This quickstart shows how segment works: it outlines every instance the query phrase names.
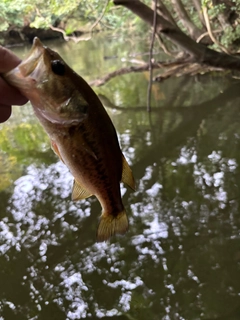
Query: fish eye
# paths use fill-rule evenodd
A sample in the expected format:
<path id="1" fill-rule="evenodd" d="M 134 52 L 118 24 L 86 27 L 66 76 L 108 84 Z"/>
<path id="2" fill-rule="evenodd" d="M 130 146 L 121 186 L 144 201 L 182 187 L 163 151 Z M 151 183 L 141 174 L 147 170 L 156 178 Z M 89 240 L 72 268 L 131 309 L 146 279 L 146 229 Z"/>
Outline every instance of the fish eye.
<path id="1" fill-rule="evenodd" d="M 65 66 L 63 62 L 59 60 L 53 60 L 51 63 L 51 67 L 53 72 L 57 75 L 62 76 L 65 74 Z"/>

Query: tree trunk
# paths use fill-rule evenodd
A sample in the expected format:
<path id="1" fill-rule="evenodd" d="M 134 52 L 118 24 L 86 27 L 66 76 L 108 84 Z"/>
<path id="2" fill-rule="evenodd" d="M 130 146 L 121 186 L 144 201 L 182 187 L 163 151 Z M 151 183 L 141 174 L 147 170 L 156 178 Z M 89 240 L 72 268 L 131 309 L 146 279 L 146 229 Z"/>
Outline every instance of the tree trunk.
<path id="1" fill-rule="evenodd" d="M 214 67 L 218 67 L 226 69 L 236 70 L 240 70 L 240 59 L 237 57 L 231 56 L 227 54 L 214 51 L 201 44 L 197 43 L 178 28 L 177 28 L 160 14 L 157 14 L 156 25 L 156 33 L 165 35 L 169 39 L 174 43 L 182 47 L 190 56 L 192 62 L 196 62 L 210 66 Z M 146 22 L 152 27 L 154 11 L 147 6 L 139 0 L 114 0 L 114 5 L 121 5 L 127 8 Z"/>
<path id="2" fill-rule="evenodd" d="M 200 37 L 203 32 L 200 31 L 194 24 L 189 17 L 187 12 L 184 7 L 181 1 L 182 0 L 171 0 L 176 13 L 178 16 L 182 24 L 188 31 L 192 39 L 196 40 Z"/>

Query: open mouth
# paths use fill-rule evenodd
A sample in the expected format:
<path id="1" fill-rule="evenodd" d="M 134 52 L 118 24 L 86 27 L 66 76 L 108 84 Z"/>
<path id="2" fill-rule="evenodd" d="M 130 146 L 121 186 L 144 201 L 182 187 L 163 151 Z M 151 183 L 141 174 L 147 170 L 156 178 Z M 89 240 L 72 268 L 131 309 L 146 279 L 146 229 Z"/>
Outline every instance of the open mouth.
<path id="1" fill-rule="evenodd" d="M 33 44 L 29 54 L 21 63 L 18 67 L 23 77 L 26 77 L 32 73 L 36 67 L 38 63 L 42 57 L 45 50 L 46 50 L 42 43 L 41 42 L 36 36 L 33 41 Z"/>
<path id="2" fill-rule="evenodd" d="M 25 95 L 29 98 L 28 94 L 32 89 L 38 81 L 39 79 L 43 77 L 44 71 L 44 64 L 43 62 L 44 52 L 46 52 L 46 49 L 38 38 L 34 38 L 33 44 L 31 49 L 28 55 L 17 67 L 10 71 L 2 75 L 5 80 L 10 84 L 16 87 Z"/>

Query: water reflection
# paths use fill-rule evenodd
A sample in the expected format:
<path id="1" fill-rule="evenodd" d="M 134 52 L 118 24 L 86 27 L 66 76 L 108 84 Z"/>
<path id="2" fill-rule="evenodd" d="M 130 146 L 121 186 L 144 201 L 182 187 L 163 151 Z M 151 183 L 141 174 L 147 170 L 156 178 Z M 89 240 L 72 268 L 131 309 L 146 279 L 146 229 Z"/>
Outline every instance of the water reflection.
<path id="1" fill-rule="evenodd" d="M 137 189 L 134 194 L 122 186 L 123 199 L 129 217 L 130 229 L 126 236 L 114 238 L 108 243 L 95 243 L 95 235 L 101 207 L 94 197 L 75 203 L 71 202 L 72 177 L 66 168 L 54 155 L 36 120 L 27 107 L 15 109 L 13 119 L 1 127 L 0 136 L 1 188 L 0 212 L 1 216 L 0 229 L 0 315 L 1 319 L 94 319 L 103 317 L 117 319 L 240 319 L 239 303 L 240 287 L 239 271 L 240 267 L 239 239 L 240 235 L 239 205 L 240 121 L 238 86 L 229 79 L 205 77 L 197 79 L 177 79 L 157 85 L 162 93 L 150 116 L 144 111 L 145 95 L 142 91 L 146 82 L 145 76 L 132 75 L 118 81 L 114 80 L 100 90 L 109 100 L 107 109 L 116 126 L 124 154 L 132 166 L 137 182 Z M 135 80 L 132 90 L 128 89 L 133 76 Z M 118 94 L 114 91 L 119 83 Z"/>

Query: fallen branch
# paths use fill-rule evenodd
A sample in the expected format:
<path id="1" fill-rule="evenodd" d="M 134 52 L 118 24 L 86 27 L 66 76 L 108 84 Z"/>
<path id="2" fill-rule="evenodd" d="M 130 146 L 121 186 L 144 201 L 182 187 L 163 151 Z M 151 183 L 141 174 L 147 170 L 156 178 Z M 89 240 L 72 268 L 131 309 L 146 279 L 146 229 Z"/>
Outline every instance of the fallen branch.
<path id="1" fill-rule="evenodd" d="M 196 63 L 192 63 L 186 62 L 188 63 L 183 63 L 182 65 L 173 67 L 168 69 L 164 72 L 156 76 L 155 76 L 153 80 L 157 82 L 161 82 L 169 78 L 174 75 L 175 76 L 195 75 L 200 73 L 204 73 L 212 71 L 223 71 L 223 69 L 221 68 L 213 68 Z"/>
<path id="2" fill-rule="evenodd" d="M 212 71 L 223 71 L 225 68 L 216 67 L 212 67 L 195 62 L 189 59 L 184 59 L 178 60 L 171 62 L 158 62 L 152 63 L 152 69 L 166 69 L 162 73 L 154 77 L 152 81 L 162 81 L 174 75 L 175 76 L 190 75 L 194 75 L 198 73 L 204 73 Z M 125 67 L 114 71 L 100 78 L 89 82 L 89 85 L 98 87 L 103 85 L 112 79 L 118 76 L 135 72 L 143 72 L 149 70 L 149 63 L 145 63 L 144 65 L 139 66 L 135 66 Z"/>
<path id="3" fill-rule="evenodd" d="M 160 75 L 155 76 L 153 80 L 156 82 L 161 82 L 165 80 L 174 75 L 176 75 L 187 65 L 185 64 L 181 65 L 174 66 L 170 68 L 166 71 L 165 72 L 160 74 Z M 189 65 L 189 63 L 186 64 Z"/>
<path id="4" fill-rule="evenodd" d="M 90 82 L 89 83 L 90 86 L 101 86 L 105 84 L 105 83 L 109 81 L 113 78 L 117 76 L 127 74 L 133 72 L 139 72 L 148 71 L 149 69 L 149 65 L 147 62 L 146 64 L 139 66 L 135 66 L 125 67 L 114 71 L 106 75 L 101 78 L 94 80 Z M 159 64 L 157 63 L 153 63 L 152 66 L 154 69 L 159 68 Z"/>
<path id="5" fill-rule="evenodd" d="M 125 67 L 114 71 L 106 75 L 101 78 L 91 81 L 89 83 L 90 86 L 96 86 L 98 87 L 103 85 L 115 77 L 126 74 L 134 72 L 139 72 L 148 71 L 149 69 L 149 63 L 145 63 L 144 65 L 139 66 L 135 66 Z M 178 61 L 170 62 L 153 62 L 152 65 L 152 69 L 156 69 L 174 66 L 174 65 L 178 65 L 184 63 L 184 60 L 176 60 Z"/>

